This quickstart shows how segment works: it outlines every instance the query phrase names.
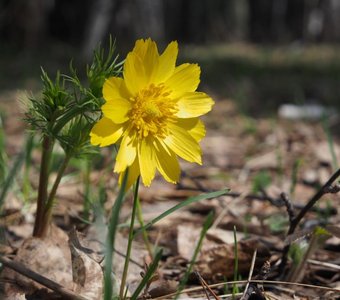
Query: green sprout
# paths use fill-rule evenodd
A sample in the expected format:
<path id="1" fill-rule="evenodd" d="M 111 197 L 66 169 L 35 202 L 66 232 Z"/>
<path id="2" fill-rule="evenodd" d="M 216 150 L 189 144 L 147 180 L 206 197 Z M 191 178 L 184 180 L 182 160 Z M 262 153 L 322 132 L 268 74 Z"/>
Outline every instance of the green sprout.
<path id="1" fill-rule="evenodd" d="M 53 81 L 43 69 L 41 78 L 43 85 L 42 98 L 30 97 L 25 119 L 30 126 L 32 134 L 41 136 L 42 151 L 37 204 L 37 213 L 34 228 L 33 235 L 37 237 L 43 237 L 47 235 L 53 208 L 55 204 L 55 198 L 58 187 L 71 159 L 76 158 L 88 158 L 99 151 L 89 143 L 89 134 L 93 125 L 100 116 L 100 108 L 104 101 L 102 97 L 102 87 L 106 78 L 119 75 L 121 71 L 121 66 L 114 57 L 114 44 L 110 39 L 110 46 L 106 56 L 104 49 L 100 47 L 95 51 L 92 64 L 87 67 L 86 77 L 87 85 L 82 84 L 75 69 L 70 65 L 70 76 L 58 73 Z M 62 161 L 57 172 L 57 176 L 50 190 L 48 190 L 53 152 L 55 144 L 60 145 L 64 152 Z"/>

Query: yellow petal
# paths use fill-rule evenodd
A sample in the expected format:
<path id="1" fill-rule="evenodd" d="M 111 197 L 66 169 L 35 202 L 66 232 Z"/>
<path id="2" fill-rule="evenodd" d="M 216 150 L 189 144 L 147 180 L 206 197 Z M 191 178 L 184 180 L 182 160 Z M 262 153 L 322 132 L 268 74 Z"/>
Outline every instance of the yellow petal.
<path id="1" fill-rule="evenodd" d="M 121 144 L 120 144 L 118 153 L 116 158 L 116 162 L 114 170 L 115 172 L 120 173 L 126 170 L 126 168 L 130 166 L 134 161 L 136 157 L 137 150 L 136 149 L 136 143 L 134 139 L 130 136 L 128 134 L 123 137 Z"/>
<path id="2" fill-rule="evenodd" d="M 132 52 L 130 52 L 127 56 L 124 65 L 123 75 L 126 86 L 128 90 L 132 96 L 136 95 L 141 89 L 145 88 L 148 82 L 147 77 L 146 79 L 144 65 L 141 59 L 136 53 Z"/>
<path id="3" fill-rule="evenodd" d="M 98 145 L 102 147 L 116 143 L 123 133 L 123 127 L 122 125 L 113 123 L 110 119 L 104 117 L 98 121 L 93 127 L 90 133 L 90 141 L 92 145 Z"/>
<path id="4" fill-rule="evenodd" d="M 115 123 L 119 124 L 124 122 L 128 120 L 128 112 L 130 111 L 131 107 L 131 103 L 127 100 L 123 98 L 115 98 L 114 100 L 106 102 L 102 107 L 102 111 L 105 116 L 106 117 L 110 119 Z"/>
<path id="5" fill-rule="evenodd" d="M 176 62 L 178 54 L 178 44 L 175 40 L 169 44 L 165 50 L 159 58 L 159 63 L 157 73 L 155 74 L 155 78 L 154 80 L 156 84 L 159 83 L 163 82 L 166 80 L 174 73 L 175 67 Z"/>
<path id="6" fill-rule="evenodd" d="M 103 89 L 103 96 L 106 101 L 111 101 L 116 99 L 117 98 L 124 98 L 128 99 L 129 95 L 127 90 L 123 79 L 118 77 L 110 77 L 104 82 Z"/>
<path id="7" fill-rule="evenodd" d="M 184 129 L 174 124 L 168 126 L 170 134 L 163 140 L 166 145 L 179 156 L 186 160 L 190 162 L 195 162 L 202 165 L 201 158 L 201 150 L 199 145 L 195 139 Z"/>
<path id="8" fill-rule="evenodd" d="M 178 101 L 177 103 L 178 111 L 176 115 L 180 118 L 191 118 L 200 116 L 210 111 L 214 102 L 207 94 L 200 92 L 190 92 L 192 93 L 187 93 L 182 96 Z"/>
<path id="9" fill-rule="evenodd" d="M 129 167 L 128 168 L 128 175 L 127 182 L 125 190 L 126 191 L 136 182 L 137 178 L 140 174 L 138 159 L 136 158 L 132 165 Z M 121 172 L 119 178 L 119 183 L 121 186 L 124 176 L 124 172 Z"/>
<path id="10" fill-rule="evenodd" d="M 139 56 L 141 61 L 143 62 L 145 75 L 146 79 L 149 84 L 153 79 L 154 73 L 158 70 L 159 55 L 157 47 L 157 44 L 149 38 L 150 39 L 144 40 L 137 40 L 135 46 L 133 50 L 134 53 Z"/>
<path id="11" fill-rule="evenodd" d="M 151 183 L 154 178 L 156 169 L 156 162 L 154 150 L 154 147 L 152 139 L 146 138 L 147 139 L 142 139 L 138 148 L 138 152 L 139 166 L 141 174 L 142 179 L 145 186 L 150 186 Z"/>
<path id="12" fill-rule="evenodd" d="M 185 119 L 178 119 L 176 123 L 176 125 L 184 129 L 198 142 L 205 136 L 206 132 L 205 127 L 202 121 L 197 118 L 187 118 Z"/>
<path id="13" fill-rule="evenodd" d="M 181 97 L 185 93 L 190 92 L 194 92 L 197 88 L 200 81 L 199 76 L 200 78 L 200 67 L 196 64 L 190 64 L 186 63 L 179 66 L 175 68 L 173 75 L 165 81 L 165 86 L 169 87 L 172 92 L 170 97 L 175 98 Z"/>
<path id="14" fill-rule="evenodd" d="M 176 154 L 172 151 L 168 149 L 166 145 L 162 142 L 161 141 L 157 141 L 157 146 L 155 150 L 156 158 L 156 165 L 158 170 L 165 179 L 169 182 L 173 183 L 177 183 L 179 179 L 180 172 L 180 168 Z"/>
<path id="15" fill-rule="evenodd" d="M 137 40 L 133 51 L 128 54 L 124 64 L 124 68 L 123 73 L 125 83 L 127 88 L 132 95 L 136 95 L 136 93 L 151 83 L 158 68 L 159 55 L 156 43 L 150 39 L 144 40 Z"/>

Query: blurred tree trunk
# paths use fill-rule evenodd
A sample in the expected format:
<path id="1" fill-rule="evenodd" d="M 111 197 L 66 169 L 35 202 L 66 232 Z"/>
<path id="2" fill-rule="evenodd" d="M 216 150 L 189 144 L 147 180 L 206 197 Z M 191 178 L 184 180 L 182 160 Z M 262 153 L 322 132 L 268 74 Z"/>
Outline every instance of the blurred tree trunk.
<path id="1" fill-rule="evenodd" d="M 165 35 L 164 26 L 164 22 L 163 13 L 164 13 L 162 0 L 132 0 L 134 10 L 133 13 L 133 29 L 135 34 L 135 38 L 146 38 L 150 37 L 158 42 L 164 41 Z"/>
<path id="2" fill-rule="evenodd" d="M 303 41 L 312 42 L 314 42 L 318 40 L 322 31 L 323 25 L 323 20 L 324 14 L 322 10 L 321 12 L 320 5 L 320 1 L 318 0 L 308 0 L 310 1 L 305 0 L 304 2 L 303 13 Z"/>
<path id="3" fill-rule="evenodd" d="M 88 24 L 85 30 L 85 38 L 82 49 L 82 55 L 83 59 L 87 61 L 92 56 L 93 52 L 104 37 L 108 30 L 111 19 L 116 1 L 117 0 L 97 0 L 92 2 L 92 6 L 90 9 L 90 15 Z"/>
<path id="4" fill-rule="evenodd" d="M 278 1 L 273 1 L 272 12 L 272 30 L 273 40 L 277 42 L 284 42 L 287 38 L 287 33 L 285 21 L 285 17 L 287 12 L 288 3 L 287 0 L 282 0 Z"/>
<path id="5" fill-rule="evenodd" d="M 9 36 L 9 40 L 16 46 L 21 49 L 29 49 L 33 50 L 38 48 L 43 42 L 46 31 L 46 26 L 47 14 L 50 3 L 50 1 L 42 0 L 32 0 L 28 1 L 22 0 L 12 0 L 7 8 L 7 12 Z"/>
<path id="6" fill-rule="evenodd" d="M 207 28 L 202 28 L 206 41 L 220 41 L 218 42 L 241 40 L 246 37 L 247 33 L 248 11 L 247 0 L 226 0 L 212 1 L 206 0 L 206 8 L 202 12 L 206 19 Z"/>
<path id="7" fill-rule="evenodd" d="M 233 10 L 235 18 L 234 25 L 234 38 L 238 40 L 242 40 L 242 41 L 246 40 L 249 34 L 248 24 L 249 22 L 249 6 L 247 1 L 245 0 L 232 0 L 231 2 L 233 7 L 232 12 Z"/>
<path id="8" fill-rule="evenodd" d="M 196 1 L 198 0 L 188 0 L 184 2 L 183 10 L 184 8 L 183 14 L 184 13 L 182 17 L 185 19 L 185 28 L 181 29 L 185 31 L 184 39 L 189 42 L 200 43 L 205 42 L 205 37 L 208 31 L 207 28 L 208 27 L 206 15 L 207 11 L 206 4 L 206 0 Z"/>
<path id="9" fill-rule="evenodd" d="M 340 40 L 340 1 L 338 0 L 328 0 L 325 4 L 324 10 L 323 10 L 325 14 L 324 34 L 323 34 L 326 41 L 331 42 L 339 42 Z"/>
<path id="10" fill-rule="evenodd" d="M 287 30 L 289 33 L 289 40 L 291 41 L 300 40 L 304 39 L 305 35 L 305 29 L 304 31 L 305 26 L 306 14 L 307 14 L 306 9 L 306 2 L 312 1 L 314 0 L 288 0 L 287 6 L 286 17 L 286 24 Z"/>
<path id="11" fill-rule="evenodd" d="M 170 40 L 178 40 L 182 41 L 186 39 L 187 25 L 188 23 L 186 11 L 187 1 L 179 0 L 165 0 L 163 5 L 164 15 L 164 30 L 166 38 Z"/>
<path id="12" fill-rule="evenodd" d="M 272 0 L 257 0 L 259 1 L 248 0 L 249 10 L 249 20 L 250 40 L 254 42 L 266 42 L 271 41 L 272 37 L 271 25 L 272 13 Z"/>

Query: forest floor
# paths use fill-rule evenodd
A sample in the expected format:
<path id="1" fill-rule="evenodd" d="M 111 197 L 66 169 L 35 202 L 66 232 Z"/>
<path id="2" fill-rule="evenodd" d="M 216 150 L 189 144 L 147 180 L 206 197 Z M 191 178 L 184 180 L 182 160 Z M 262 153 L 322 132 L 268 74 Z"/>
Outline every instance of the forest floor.
<path id="1" fill-rule="evenodd" d="M 203 166 L 181 162 L 183 172 L 179 184 L 171 185 L 158 176 L 149 188 L 140 187 L 140 196 L 145 224 L 167 210 L 191 196 L 228 188 L 229 192 L 222 196 L 194 203 L 174 212 L 152 226 L 147 232 L 152 246 L 163 247 L 163 255 L 155 279 L 144 293 L 144 298 L 171 299 L 171 293 L 175 293 L 192 257 L 206 219 L 210 212 L 214 213 L 213 222 L 206 234 L 189 279 L 180 297 L 184 299 L 240 299 L 249 276 L 262 282 L 249 284 L 243 299 L 320 299 L 340 299 L 340 199 L 336 183 L 332 193 L 325 193 L 302 219 L 293 235 L 287 237 L 287 231 L 292 222 L 292 214 L 297 215 L 337 170 L 340 157 L 339 117 L 335 116 L 323 121 L 319 120 L 285 119 L 274 113 L 269 117 L 254 118 L 241 112 L 231 100 L 217 96 L 214 108 L 204 119 L 208 132 L 201 143 L 203 155 Z M 113 163 L 111 149 L 105 148 L 92 164 L 89 174 L 86 162 L 73 160 L 58 190 L 53 222 L 56 226 L 50 236 L 53 246 L 41 243 L 31 239 L 35 213 L 40 157 L 39 139 L 35 138 L 30 156 L 17 172 L 2 207 L 0 218 L 1 239 L 0 252 L 2 257 L 12 258 L 69 289 L 84 295 L 95 285 L 100 286 L 102 277 L 91 268 L 90 272 L 84 273 L 86 285 L 80 287 L 75 284 L 78 280 L 72 273 L 75 267 L 67 241 L 71 231 L 76 235 L 84 249 L 90 249 L 92 259 L 98 266 L 103 257 L 101 251 L 105 238 L 105 223 L 118 191 L 116 174 L 112 173 Z M 5 151 L 3 158 L 7 174 L 26 145 L 27 135 L 23 117 L 25 92 L 9 89 L 0 93 L 1 124 L 0 129 Z M 0 279 L 0 294 L 6 290 L 9 299 L 37 299 L 64 299 L 56 292 L 47 291 L 42 286 L 26 279 L 9 268 L 5 268 Z M 128 232 L 127 227 L 131 213 L 132 195 L 128 195 L 120 215 L 120 229 L 117 238 L 113 269 L 119 281 L 122 272 Z M 151 259 L 140 235 L 134 241 L 127 283 L 131 292 L 142 279 L 141 274 Z M 290 245 L 289 260 L 282 271 L 280 267 L 283 247 Z M 89 223 L 84 221 L 84 198 L 91 199 Z M 56 150 L 52 169 L 57 170 L 61 154 Z M 213 296 L 210 290 L 206 296 L 203 286 L 212 285 Z M 242 280 L 237 286 L 230 283 L 236 280 Z M 256 262 L 252 268 L 252 257 Z M 140 225 L 136 222 L 136 230 Z"/>
<path id="2" fill-rule="evenodd" d="M 164 254 L 158 270 L 159 278 L 150 287 L 148 293 L 154 297 L 174 291 L 190 260 L 206 216 L 210 211 L 214 211 L 214 222 L 208 231 L 194 268 L 210 284 L 248 278 L 253 252 L 257 249 L 254 277 L 259 274 L 259 270 L 267 260 L 272 266 L 268 276 L 272 279 L 287 278 L 277 273 L 277 268 L 286 239 L 289 222 L 287 211 L 280 198 L 282 192 L 287 193 L 296 214 L 329 178 L 333 171 L 331 150 L 326 132 L 319 122 L 289 121 L 282 119 L 253 119 L 239 114 L 230 100 L 218 100 L 212 112 L 204 119 L 208 129 L 206 137 L 202 142 L 204 165 L 200 166 L 182 163 L 183 172 L 180 183 L 176 185 L 166 184 L 162 178 L 157 178 L 150 188 L 141 187 L 140 195 L 146 223 L 161 213 L 190 196 L 205 192 L 228 188 L 232 191 L 229 195 L 196 203 L 173 213 L 153 226 L 148 233 L 151 243 L 164 248 Z M 301 258 L 302 253 L 310 246 L 312 228 L 339 224 L 339 194 L 326 194 L 302 221 L 298 232 L 304 231 L 295 238 L 293 244 L 300 255 L 294 263 L 290 262 L 285 271 L 294 276 L 293 282 L 308 283 L 309 287 L 280 284 L 263 284 L 264 294 L 271 299 L 336 299 L 340 292 L 339 251 L 340 239 L 331 235 L 314 245 L 306 260 Z M 32 260 L 32 254 L 23 254 L 22 243 L 31 237 L 35 208 L 35 188 L 37 184 L 39 161 L 39 139 L 32 153 L 30 175 L 30 192 L 27 200 L 22 190 L 23 180 L 22 175 L 18 176 L 6 198 L 1 215 L 1 224 L 5 238 L 2 246 L 8 256 L 21 249 L 20 254 Z M 74 226 L 83 234 L 86 243 L 101 242 L 97 222 L 86 224 L 82 222 L 84 193 L 83 173 L 75 161 L 58 190 L 58 203 L 54 212 L 54 223 L 67 232 Z M 25 128 L 17 99 L 17 92 L 2 95 L 1 108 L 5 113 L 4 128 L 8 163 L 12 163 L 25 144 Z M 96 203 L 99 183 L 104 184 L 107 197 L 104 205 L 107 214 L 116 196 L 116 176 L 109 170 L 113 167 L 109 164 L 104 171 L 94 168 L 90 175 L 92 201 Z M 141 280 L 140 273 L 148 256 L 141 238 L 134 243 L 131 268 L 128 279 L 130 286 Z M 121 224 L 127 223 L 131 210 L 131 197 L 127 198 L 121 213 Z M 117 251 L 124 253 L 127 230 L 123 228 L 118 238 Z M 236 277 L 234 271 L 234 229 L 235 227 L 238 249 L 238 273 Z M 232 286 L 221 285 L 214 289 L 217 294 L 230 293 Z M 333 145 L 338 161 L 340 161 L 340 141 L 334 138 Z M 202 290 L 184 294 L 184 298 L 201 296 L 205 300 Z M 20 261 L 28 263 L 33 270 L 39 270 L 39 260 L 34 263 L 24 258 Z M 122 257 L 117 256 L 115 273 L 120 274 Z M 188 286 L 200 286 L 197 278 L 191 277 Z M 301 272 L 297 279 L 292 270 L 296 263 Z M 59 271 L 52 268 L 56 260 L 51 258 L 51 264 L 48 274 Z M 330 287 L 339 291 L 323 290 L 315 286 Z M 65 282 L 62 273 L 53 277 Z M 40 249 L 35 255 L 44 257 Z M 110 156 L 109 151 L 105 150 L 103 156 Z"/>

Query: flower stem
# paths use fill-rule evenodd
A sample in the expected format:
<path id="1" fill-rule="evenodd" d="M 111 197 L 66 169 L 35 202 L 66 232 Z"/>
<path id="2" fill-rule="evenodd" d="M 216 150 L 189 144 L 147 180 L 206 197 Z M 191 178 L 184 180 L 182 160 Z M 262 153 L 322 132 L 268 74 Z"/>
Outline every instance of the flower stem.
<path id="1" fill-rule="evenodd" d="M 146 246 L 148 252 L 151 259 L 152 261 L 153 259 L 153 254 L 152 247 L 149 240 L 147 233 L 144 227 L 145 226 L 141 207 L 140 200 L 139 196 L 137 194 L 137 217 L 139 222 L 142 229 L 142 234 L 145 246 Z"/>
<path id="2" fill-rule="evenodd" d="M 41 225 L 40 233 L 40 237 L 45 237 L 48 232 L 49 227 L 52 215 L 52 210 L 54 202 L 54 200 L 57 190 L 65 171 L 71 158 L 71 155 L 67 154 L 66 155 L 62 163 L 59 168 L 56 179 L 50 192 L 44 208 Z"/>
<path id="3" fill-rule="evenodd" d="M 34 237 L 42 237 L 42 230 L 44 225 L 43 223 L 43 219 L 45 208 L 46 203 L 48 195 L 48 188 L 49 170 L 54 140 L 47 136 L 44 136 L 42 143 L 42 152 L 40 172 L 39 179 L 39 184 L 37 202 L 37 209 L 34 227 L 33 234 Z"/>
<path id="4" fill-rule="evenodd" d="M 130 226 L 129 231 L 128 242 L 127 249 L 124 266 L 120 289 L 120 299 L 124 299 L 124 294 L 127 276 L 128 269 L 130 258 L 132 246 L 132 243 L 134 235 L 133 231 L 134 227 L 134 223 L 136 215 L 138 198 L 138 193 L 139 183 L 140 177 L 138 177 L 135 184 L 134 191 L 134 198 L 132 210 Z"/>
<path id="5" fill-rule="evenodd" d="M 108 226 L 108 232 L 106 242 L 105 269 L 104 267 L 104 300 L 112 300 L 113 288 L 112 278 L 111 276 L 112 272 L 113 256 L 114 247 L 119 215 L 123 202 L 125 198 L 125 194 L 128 175 L 129 170 L 127 169 L 124 174 L 121 186 L 117 197 L 114 205 L 111 211 L 111 215 Z"/>
<path id="6" fill-rule="evenodd" d="M 48 228 L 52 215 L 52 210 L 56 194 L 58 188 L 65 171 L 72 156 L 70 154 L 66 154 L 66 155 L 63 161 L 58 170 L 57 176 L 54 183 L 49 195 L 45 208 L 45 213 L 44 213 L 46 220 L 46 226 L 44 227 Z"/>
<path id="7" fill-rule="evenodd" d="M 85 163 L 85 169 L 83 173 L 84 188 L 84 195 L 83 214 L 83 218 L 88 221 L 89 221 L 89 215 L 91 202 L 90 201 L 90 182 L 91 166 L 90 161 L 86 160 Z"/>

